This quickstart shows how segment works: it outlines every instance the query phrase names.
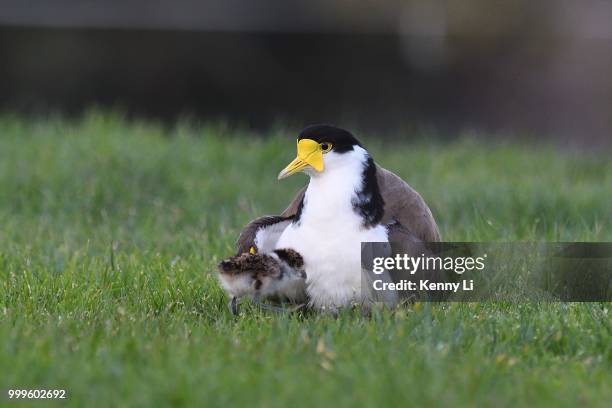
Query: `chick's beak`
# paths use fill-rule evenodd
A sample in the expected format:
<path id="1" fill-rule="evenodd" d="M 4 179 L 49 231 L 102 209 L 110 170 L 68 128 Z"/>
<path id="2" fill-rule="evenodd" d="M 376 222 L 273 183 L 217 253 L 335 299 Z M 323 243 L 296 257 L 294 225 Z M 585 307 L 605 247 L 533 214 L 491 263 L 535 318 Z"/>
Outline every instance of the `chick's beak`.
<path id="1" fill-rule="evenodd" d="M 310 166 L 320 173 L 324 169 L 323 156 L 323 152 L 320 146 L 316 141 L 309 139 L 302 139 L 297 142 L 297 157 L 279 173 L 278 180 L 280 180 L 305 169 L 308 166 Z"/>

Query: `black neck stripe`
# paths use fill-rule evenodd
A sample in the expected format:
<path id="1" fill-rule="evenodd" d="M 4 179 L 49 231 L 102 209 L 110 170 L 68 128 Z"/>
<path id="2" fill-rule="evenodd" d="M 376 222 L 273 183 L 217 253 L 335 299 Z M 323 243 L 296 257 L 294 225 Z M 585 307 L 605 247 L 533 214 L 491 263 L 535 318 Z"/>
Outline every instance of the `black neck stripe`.
<path id="1" fill-rule="evenodd" d="M 362 186 L 361 190 L 356 192 L 356 196 L 353 198 L 352 203 L 354 209 L 363 219 L 364 227 L 372 227 L 378 224 L 382 219 L 384 211 L 384 201 L 381 194 L 377 180 L 376 166 L 372 158 L 368 156 L 367 162 L 363 169 L 362 178 Z"/>

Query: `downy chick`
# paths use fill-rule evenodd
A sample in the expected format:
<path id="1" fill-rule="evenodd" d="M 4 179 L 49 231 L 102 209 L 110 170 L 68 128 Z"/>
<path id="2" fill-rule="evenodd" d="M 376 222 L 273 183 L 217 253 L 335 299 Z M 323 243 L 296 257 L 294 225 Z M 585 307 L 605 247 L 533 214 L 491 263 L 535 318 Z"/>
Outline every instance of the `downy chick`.
<path id="1" fill-rule="evenodd" d="M 305 300 L 305 285 L 306 275 L 303 258 L 299 253 L 291 249 L 278 249 L 268 253 L 245 253 L 231 257 L 219 263 L 218 268 L 220 281 L 223 287 L 231 297 L 229 308 L 233 314 L 237 314 L 237 299 L 249 295 L 255 302 L 262 298 L 274 297 L 299 302 Z"/>

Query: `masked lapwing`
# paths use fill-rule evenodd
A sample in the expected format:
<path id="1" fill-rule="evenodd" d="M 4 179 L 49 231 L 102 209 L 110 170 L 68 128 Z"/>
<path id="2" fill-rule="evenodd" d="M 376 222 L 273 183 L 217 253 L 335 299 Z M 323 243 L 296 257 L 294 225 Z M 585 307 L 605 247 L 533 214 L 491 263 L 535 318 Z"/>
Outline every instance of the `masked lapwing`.
<path id="1" fill-rule="evenodd" d="M 279 216 L 264 216 L 254 220 L 243 229 L 237 241 L 237 253 L 269 252 L 277 248 L 292 248 L 304 257 L 307 280 L 306 290 L 311 306 L 321 309 L 342 307 L 360 300 L 361 270 L 361 242 L 388 242 L 392 241 L 435 242 L 441 240 L 438 228 L 430 210 L 420 195 L 398 176 L 376 164 L 369 153 L 349 131 L 331 125 L 313 125 L 304 129 L 297 138 L 297 157 L 279 173 L 278 178 L 282 179 L 302 171 L 309 176 L 310 181 L 296 196 L 285 211 Z"/>

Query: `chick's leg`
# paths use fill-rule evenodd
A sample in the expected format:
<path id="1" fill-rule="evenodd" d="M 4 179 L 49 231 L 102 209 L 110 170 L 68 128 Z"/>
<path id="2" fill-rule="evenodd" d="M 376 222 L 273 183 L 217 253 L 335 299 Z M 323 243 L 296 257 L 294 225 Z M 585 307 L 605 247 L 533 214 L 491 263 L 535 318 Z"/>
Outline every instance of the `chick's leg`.
<path id="1" fill-rule="evenodd" d="M 237 301 L 237 297 L 235 296 L 233 296 L 230 301 L 228 305 L 230 311 L 233 315 L 237 315 L 238 313 Z"/>

